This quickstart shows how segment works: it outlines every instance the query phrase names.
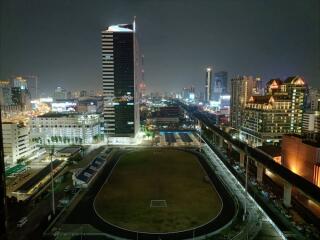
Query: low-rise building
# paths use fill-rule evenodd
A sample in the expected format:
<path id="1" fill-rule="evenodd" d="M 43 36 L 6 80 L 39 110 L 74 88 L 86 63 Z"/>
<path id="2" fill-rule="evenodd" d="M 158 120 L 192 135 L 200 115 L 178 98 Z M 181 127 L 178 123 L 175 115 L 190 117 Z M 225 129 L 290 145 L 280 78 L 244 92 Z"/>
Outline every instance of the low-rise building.
<path id="1" fill-rule="evenodd" d="M 293 172 L 303 177 L 307 180 L 311 182 L 320 187 L 320 143 L 308 140 L 298 135 L 284 135 L 282 139 L 282 146 L 281 144 L 282 150 L 282 165 L 284 166 Z"/>
<path id="2" fill-rule="evenodd" d="M 3 138 L 3 143 L 4 153 L 6 161 L 6 165 L 14 165 L 21 160 L 28 157 L 39 149 L 31 142 L 30 137 L 30 129 L 28 125 L 22 122 L 18 123 L 14 122 L 2 122 Z"/>
<path id="3" fill-rule="evenodd" d="M 61 145 L 68 144 L 90 144 L 94 143 L 100 139 L 101 130 L 100 127 L 100 116 L 97 114 L 90 114 L 68 113 L 52 113 L 52 112 L 31 119 L 32 138 L 40 144 L 56 144 Z"/>

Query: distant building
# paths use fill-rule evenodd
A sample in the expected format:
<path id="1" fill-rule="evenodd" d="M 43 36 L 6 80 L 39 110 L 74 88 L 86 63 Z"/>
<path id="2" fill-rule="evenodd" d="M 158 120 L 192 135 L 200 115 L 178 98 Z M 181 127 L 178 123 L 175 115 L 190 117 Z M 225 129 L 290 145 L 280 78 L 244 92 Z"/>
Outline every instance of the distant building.
<path id="1" fill-rule="evenodd" d="M 48 113 L 41 116 L 32 118 L 31 121 L 31 133 L 32 139 L 36 141 L 40 144 L 56 144 L 61 145 L 68 144 L 91 144 L 95 142 L 100 140 L 100 116 L 97 114 L 90 114 L 68 113 Z"/>
<path id="2" fill-rule="evenodd" d="M 67 99 L 67 91 L 61 87 L 57 87 L 54 92 L 53 95 L 53 99 L 56 100 L 63 100 Z"/>
<path id="3" fill-rule="evenodd" d="M 320 89 L 314 88 L 310 88 L 308 94 L 308 100 L 307 100 L 309 104 L 308 109 L 308 110 L 313 111 L 320 111 Z"/>
<path id="4" fill-rule="evenodd" d="M 19 88 L 23 90 L 28 89 L 28 87 L 27 80 L 19 76 L 17 78 L 16 76 L 13 80 L 13 87 L 15 88 Z"/>
<path id="5" fill-rule="evenodd" d="M 251 96 L 244 108 L 241 130 L 241 139 L 254 146 L 260 146 L 266 144 L 279 144 L 283 135 L 291 133 L 302 134 L 302 115 L 304 103 L 304 99 L 306 87 L 303 79 L 298 76 L 288 78 L 283 82 L 278 79 L 273 79 L 268 82 L 266 95 L 262 96 Z"/>
<path id="6" fill-rule="evenodd" d="M 135 27 L 135 22 L 132 24 L 123 24 L 111 26 L 102 32 L 102 53 L 103 83 L 104 109 L 103 113 L 104 117 L 104 130 L 110 141 L 112 137 L 116 141 L 122 141 L 126 139 L 130 141 L 135 137 L 139 130 L 140 121 L 139 116 L 139 100 L 138 85 L 142 79 L 141 60 Z M 117 138 L 122 138 L 121 140 Z"/>
<path id="7" fill-rule="evenodd" d="M 13 104 L 12 102 L 12 98 L 11 87 L 10 81 L 3 80 L 1 81 L 0 82 L 0 104 L 2 107 L 5 106 L 9 106 Z"/>
<path id="8" fill-rule="evenodd" d="M 6 165 L 13 165 L 17 164 L 18 160 L 29 157 L 33 153 L 38 149 L 32 143 L 30 137 L 30 130 L 29 126 L 23 123 L 9 122 L 3 122 L 2 124 L 3 138 L 4 154 L 6 157 Z"/>
<path id="9" fill-rule="evenodd" d="M 320 187 L 320 142 L 314 142 L 306 140 L 300 136 L 296 135 L 284 135 L 282 139 L 282 165 L 289 169 L 293 172 L 303 177 L 307 180 L 311 182 Z"/>
<path id="10" fill-rule="evenodd" d="M 77 110 L 77 112 L 86 113 L 102 113 L 103 109 L 103 98 L 99 97 L 83 97 L 78 99 Z"/>
<path id="11" fill-rule="evenodd" d="M 85 90 L 81 90 L 80 93 L 80 97 L 87 97 L 88 96 L 88 92 Z"/>
<path id="12" fill-rule="evenodd" d="M 158 111 L 153 114 L 154 120 L 155 123 L 160 124 L 169 124 L 167 125 L 173 124 L 177 124 L 179 123 L 181 111 L 179 107 L 177 106 L 168 106 L 166 107 L 160 107 Z"/>
<path id="13" fill-rule="evenodd" d="M 251 76 L 241 76 L 231 79 L 231 88 L 230 109 L 230 120 L 231 126 L 239 130 L 242 125 L 243 112 L 247 102 L 254 92 L 253 90 L 256 85 L 256 78 L 255 78 Z"/>
<path id="14" fill-rule="evenodd" d="M 210 100 L 218 101 L 221 95 L 226 95 L 229 93 L 228 88 L 228 73 L 225 71 L 214 72 L 214 74 L 212 88 L 211 93 L 212 91 L 212 99 Z"/>
<path id="15" fill-rule="evenodd" d="M 212 95 L 211 93 L 212 89 L 212 70 L 209 66 L 206 70 L 205 88 L 205 91 L 204 100 L 207 104 L 208 103 L 210 102 Z"/>
<path id="16" fill-rule="evenodd" d="M 17 77 L 13 79 L 13 87 L 11 88 L 12 104 L 18 106 L 22 111 L 31 109 L 31 95 L 28 88 L 27 80 L 21 77 Z"/>

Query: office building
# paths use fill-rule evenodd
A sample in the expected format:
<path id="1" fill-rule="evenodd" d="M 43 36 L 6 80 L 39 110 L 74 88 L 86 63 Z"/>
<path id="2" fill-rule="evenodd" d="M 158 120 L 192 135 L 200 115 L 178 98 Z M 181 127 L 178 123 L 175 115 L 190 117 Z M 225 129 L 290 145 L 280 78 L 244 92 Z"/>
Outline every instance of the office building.
<path id="1" fill-rule="evenodd" d="M 28 88 L 27 80 L 20 76 L 18 76 L 14 78 L 13 81 L 13 87 L 15 88 L 19 88 L 23 90 L 25 89 L 29 89 Z"/>
<path id="2" fill-rule="evenodd" d="M 257 80 L 254 77 L 250 76 L 238 76 L 238 77 L 231 79 L 231 87 L 230 108 L 230 120 L 231 126 L 237 129 L 240 129 L 242 122 L 243 112 L 247 102 L 254 92 L 253 90 Z"/>
<path id="3" fill-rule="evenodd" d="M 320 133 L 320 111 L 307 111 L 309 112 L 304 112 L 303 115 L 302 132 L 305 133 Z"/>
<path id="4" fill-rule="evenodd" d="M 2 107 L 7 106 L 13 105 L 12 104 L 12 99 L 11 86 L 10 81 L 9 81 L 4 80 L 0 81 L 0 104 Z"/>
<path id="5" fill-rule="evenodd" d="M 212 91 L 212 100 L 214 101 L 218 101 L 221 95 L 226 95 L 229 93 L 228 88 L 228 73 L 225 71 L 214 72 L 214 74 L 212 88 L 211 93 Z"/>
<path id="6" fill-rule="evenodd" d="M 204 99 L 205 103 L 210 103 L 211 97 L 212 85 L 211 87 L 212 81 L 212 70 L 209 66 L 206 70 L 205 88 L 205 90 Z"/>
<path id="7" fill-rule="evenodd" d="M 57 87 L 54 92 L 53 95 L 53 99 L 56 100 L 63 100 L 67 99 L 67 91 L 61 87 Z"/>
<path id="8" fill-rule="evenodd" d="M 64 113 L 53 113 L 51 112 L 31 119 L 31 136 L 33 140 L 40 144 L 57 144 L 61 145 L 68 144 L 90 144 L 94 143 L 98 141 L 100 137 L 100 116 L 97 114 Z"/>
<path id="9" fill-rule="evenodd" d="M 18 122 L 3 122 L 2 124 L 3 142 L 3 146 L 4 154 L 6 161 L 6 165 L 14 165 L 18 163 L 21 159 L 25 159 L 37 150 L 36 146 L 31 142 L 30 135 L 30 129 L 28 125 L 22 122 L 16 123 Z"/>
<path id="10" fill-rule="evenodd" d="M 294 77 L 290 77 L 283 81 L 279 79 L 273 79 L 268 82 L 266 87 L 267 89 L 266 95 L 262 96 L 251 96 L 244 108 L 241 130 L 241 139 L 256 147 L 267 144 L 279 145 L 283 135 L 291 133 L 300 134 L 302 133 L 302 115 L 304 103 L 305 85 L 304 81 L 301 77 L 298 76 Z"/>
<path id="11" fill-rule="evenodd" d="M 141 57 L 139 53 L 139 47 L 136 35 L 135 22 L 132 24 L 123 24 L 111 26 L 102 32 L 102 51 L 103 85 L 104 107 L 103 116 L 104 114 L 104 130 L 109 140 L 122 141 L 126 139 L 130 141 L 135 137 L 139 129 L 140 122 L 139 117 L 139 100 L 138 85 L 142 78 L 141 61 Z"/>
<path id="12" fill-rule="evenodd" d="M 308 96 L 307 98 L 308 104 L 307 109 L 311 111 L 320 111 L 320 89 L 314 88 L 310 88 L 308 92 Z"/>

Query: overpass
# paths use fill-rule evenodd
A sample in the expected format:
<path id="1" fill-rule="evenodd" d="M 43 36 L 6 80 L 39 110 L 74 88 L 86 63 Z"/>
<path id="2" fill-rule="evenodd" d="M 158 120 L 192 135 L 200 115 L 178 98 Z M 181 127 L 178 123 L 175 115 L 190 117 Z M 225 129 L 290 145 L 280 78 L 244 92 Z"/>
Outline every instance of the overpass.
<path id="1" fill-rule="evenodd" d="M 246 155 L 251 159 L 255 161 L 257 168 L 257 181 L 261 182 L 265 167 L 271 172 L 279 176 L 283 179 L 284 183 L 283 196 L 283 202 L 285 206 L 291 206 L 291 200 L 292 188 L 293 186 L 302 193 L 312 199 L 319 203 L 320 203 L 320 188 L 308 181 L 302 177 L 294 173 L 283 166 L 275 162 L 272 158 L 262 151 L 256 148 L 251 147 L 245 143 L 233 138 L 227 133 L 212 123 L 212 122 L 207 116 L 207 115 L 193 107 L 184 104 L 180 102 L 180 106 L 189 113 L 190 118 L 197 120 L 200 124 L 202 128 L 204 127 L 208 129 L 212 134 L 213 138 L 217 140 L 216 142 L 222 149 L 224 142 L 228 144 L 227 145 L 229 150 L 234 149 L 239 152 L 240 158 L 240 166 L 244 167 L 244 160 Z"/>

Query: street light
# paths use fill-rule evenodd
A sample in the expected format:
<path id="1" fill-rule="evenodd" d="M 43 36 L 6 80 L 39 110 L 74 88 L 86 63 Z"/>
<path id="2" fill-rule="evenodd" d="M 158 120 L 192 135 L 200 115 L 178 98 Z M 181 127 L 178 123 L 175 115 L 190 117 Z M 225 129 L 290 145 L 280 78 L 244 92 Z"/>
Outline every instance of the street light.
<path id="1" fill-rule="evenodd" d="M 53 170 L 53 164 L 52 159 L 54 152 L 54 145 L 53 145 L 50 150 L 50 159 L 51 175 L 50 173 L 51 177 L 51 188 L 52 204 L 52 210 L 54 216 L 55 214 L 55 203 L 54 188 Z"/>

